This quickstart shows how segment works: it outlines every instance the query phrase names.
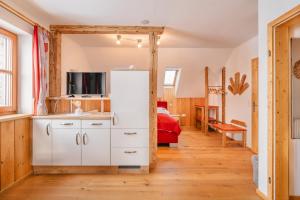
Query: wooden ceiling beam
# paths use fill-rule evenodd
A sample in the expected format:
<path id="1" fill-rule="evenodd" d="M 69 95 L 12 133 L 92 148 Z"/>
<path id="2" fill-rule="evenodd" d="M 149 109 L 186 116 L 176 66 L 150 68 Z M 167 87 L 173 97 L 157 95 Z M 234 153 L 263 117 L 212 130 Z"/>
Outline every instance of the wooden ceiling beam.
<path id="1" fill-rule="evenodd" d="M 147 34 L 154 33 L 158 35 L 162 35 L 164 31 L 164 27 L 144 26 L 114 26 L 94 25 L 50 25 L 50 31 L 59 32 L 63 34 Z"/>

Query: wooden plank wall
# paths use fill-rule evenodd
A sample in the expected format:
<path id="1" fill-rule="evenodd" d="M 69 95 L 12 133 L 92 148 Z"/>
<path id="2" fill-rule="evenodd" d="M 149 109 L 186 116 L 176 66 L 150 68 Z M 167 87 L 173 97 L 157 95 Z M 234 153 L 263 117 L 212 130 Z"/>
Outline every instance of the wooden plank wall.
<path id="1" fill-rule="evenodd" d="M 0 173 L 1 177 L 0 182 L 0 191 L 2 191 L 14 184 L 14 183 L 30 174 L 32 172 L 31 159 L 31 118 L 25 118 L 24 119 L 20 119 L 2 122 L 0 124 Z"/>

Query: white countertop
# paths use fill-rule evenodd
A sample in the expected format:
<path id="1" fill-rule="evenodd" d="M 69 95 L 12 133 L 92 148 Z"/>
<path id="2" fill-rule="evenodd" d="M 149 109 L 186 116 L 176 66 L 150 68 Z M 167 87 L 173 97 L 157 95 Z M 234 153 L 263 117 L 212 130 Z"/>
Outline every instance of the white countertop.
<path id="1" fill-rule="evenodd" d="M 41 116 L 32 116 L 33 119 L 67 119 L 90 120 L 110 120 L 111 118 L 111 113 L 109 112 L 99 112 L 95 113 L 91 112 L 87 112 L 80 115 L 77 115 L 73 113 L 56 114 L 52 114 Z"/>

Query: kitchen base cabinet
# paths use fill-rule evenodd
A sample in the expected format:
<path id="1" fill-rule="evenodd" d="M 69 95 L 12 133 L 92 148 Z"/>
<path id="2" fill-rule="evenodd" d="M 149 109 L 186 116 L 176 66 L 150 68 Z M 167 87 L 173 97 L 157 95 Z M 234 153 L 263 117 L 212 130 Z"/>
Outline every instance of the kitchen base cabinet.
<path id="1" fill-rule="evenodd" d="M 80 129 L 52 129 L 53 139 L 53 145 L 52 152 L 53 158 L 52 165 L 57 166 L 63 165 L 66 166 L 80 166 L 81 164 L 81 146 L 82 140 L 81 136 Z"/>
<path id="2" fill-rule="evenodd" d="M 110 165 L 110 129 L 82 129 L 82 165 L 87 166 L 106 166 Z"/>

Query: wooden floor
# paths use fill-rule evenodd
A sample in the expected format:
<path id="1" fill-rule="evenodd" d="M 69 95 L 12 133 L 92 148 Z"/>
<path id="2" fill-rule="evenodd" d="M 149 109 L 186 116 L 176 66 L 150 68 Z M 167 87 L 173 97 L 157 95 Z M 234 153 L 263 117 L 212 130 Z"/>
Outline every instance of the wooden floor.
<path id="1" fill-rule="evenodd" d="M 251 153 L 249 150 L 238 147 L 221 148 L 221 136 L 214 133 L 207 136 L 198 131 L 192 130 L 184 130 L 181 135 L 178 148 L 160 147 L 158 155 L 159 158 L 157 166 L 149 175 L 49 175 L 31 176 L 4 192 L 0 194 L 0 199 L 11 200 L 98 200 L 161 200 L 227 200 L 258 200 L 259 198 L 255 192 L 255 187 L 251 180 L 252 178 L 250 157 Z"/>

